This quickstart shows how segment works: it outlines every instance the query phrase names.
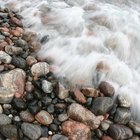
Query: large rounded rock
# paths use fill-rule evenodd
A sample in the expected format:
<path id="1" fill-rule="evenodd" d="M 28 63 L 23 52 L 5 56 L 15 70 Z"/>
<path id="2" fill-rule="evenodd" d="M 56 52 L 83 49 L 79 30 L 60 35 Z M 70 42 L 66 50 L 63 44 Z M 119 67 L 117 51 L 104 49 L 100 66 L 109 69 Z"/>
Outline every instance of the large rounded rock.
<path id="1" fill-rule="evenodd" d="M 94 99 L 93 102 L 91 109 L 91 111 L 97 115 L 104 115 L 105 114 L 112 109 L 113 105 L 113 100 L 111 98 L 107 97 L 98 97 Z"/>
<path id="2" fill-rule="evenodd" d="M 63 133 L 71 140 L 91 140 L 91 133 L 89 127 L 82 123 L 74 121 L 67 121 L 63 123 L 62 126 L 62 133 Z"/>
<path id="3" fill-rule="evenodd" d="M 35 64 L 31 67 L 31 72 L 33 76 L 37 77 L 45 75 L 49 72 L 49 65 L 45 62 L 39 62 Z"/>
<path id="4" fill-rule="evenodd" d="M 72 119 L 77 121 L 82 122 L 87 125 L 92 129 L 94 129 L 98 128 L 100 124 L 100 120 L 90 111 L 85 108 L 81 105 L 76 103 L 73 103 L 69 106 L 68 111 L 68 116 Z"/>
<path id="5" fill-rule="evenodd" d="M 53 119 L 51 115 L 46 111 L 44 110 L 42 110 L 36 114 L 35 118 L 40 124 L 47 125 L 52 123 Z"/>
<path id="6" fill-rule="evenodd" d="M 5 103 L 3 104 L 10 103 L 11 102 L 14 96 L 14 91 L 13 91 L 10 89 L 6 87 L 0 87 L 0 103 Z"/>
<path id="7" fill-rule="evenodd" d="M 40 138 L 39 137 L 41 136 L 41 130 L 40 126 L 34 124 L 26 123 L 22 123 L 21 128 L 25 136 L 26 136 L 32 140 L 36 140 Z"/>
<path id="8" fill-rule="evenodd" d="M 25 80 L 26 76 L 24 71 L 21 69 L 16 69 L 6 72 L 4 72 L 0 74 L 0 87 L 10 88 L 14 93 L 16 97 L 20 97 L 22 96 L 24 92 Z"/>
<path id="9" fill-rule="evenodd" d="M 119 124 L 126 124 L 130 121 L 131 117 L 131 113 L 129 109 L 125 108 L 117 108 L 114 118 L 114 121 Z"/>
<path id="10" fill-rule="evenodd" d="M 133 133 L 131 129 L 123 125 L 117 125 L 113 124 L 115 125 L 111 125 L 108 131 L 111 137 L 116 140 L 125 140 L 131 137 L 132 137 Z"/>
<path id="11" fill-rule="evenodd" d="M 106 81 L 102 81 L 99 86 L 99 90 L 106 96 L 113 96 L 115 92 L 115 91 L 114 87 L 107 82 Z"/>
<path id="12" fill-rule="evenodd" d="M 4 63 L 10 63 L 12 59 L 12 57 L 10 55 L 3 51 L 0 51 L 0 61 Z"/>

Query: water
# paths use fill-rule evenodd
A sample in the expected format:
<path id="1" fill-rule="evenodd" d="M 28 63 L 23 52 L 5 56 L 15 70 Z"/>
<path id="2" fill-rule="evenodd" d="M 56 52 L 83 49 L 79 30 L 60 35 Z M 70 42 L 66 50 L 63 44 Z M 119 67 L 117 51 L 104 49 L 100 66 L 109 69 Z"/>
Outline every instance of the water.
<path id="1" fill-rule="evenodd" d="M 40 39 L 46 35 L 50 36 L 47 43 L 43 44 L 41 49 L 37 55 L 39 57 L 51 60 L 51 66 L 54 70 L 54 73 L 61 79 L 65 79 L 70 82 L 73 86 L 77 85 L 84 86 L 92 86 L 97 87 L 99 83 L 103 80 L 110 82 L 115 88 L 117 94 L 123 94 L 131 100 L 132 104 L 132 114 L 136 120 L 140 121 L 140 91 L 139 93 L 140 78 L 140 12 L 139 8 L 140 4 L 139 0 L 111 0 L 91 0 L 33 0 L 0 0 L 1 6 L 7 5 L 12 9 L 19 11 L 23 15 L 24 19 L 23 21 L 25 26 L 30 30 L 37 32 Z"/>

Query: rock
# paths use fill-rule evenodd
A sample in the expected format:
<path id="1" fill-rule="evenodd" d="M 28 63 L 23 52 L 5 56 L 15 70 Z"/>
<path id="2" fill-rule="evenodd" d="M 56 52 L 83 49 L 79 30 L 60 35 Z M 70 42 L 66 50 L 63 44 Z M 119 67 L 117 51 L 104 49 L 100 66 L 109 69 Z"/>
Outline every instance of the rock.
<path id="1" fill-rule="evenodd" d="M 54 105 L 55 104 L 50 104 L 47 108 L 48 113 L 53 114 L 55 110 Z"/>
<path id="2" fill-rule="evenodd" d="M 21 20 L 17 19 L 16 17 L 12 17 L 10 20 L 10 22 L 18 26 L 22 26 L 22 24 Z"/>
<path id="3" fill-rule="evenodd" d="M 140 123 L 138 123 L 134 121 L 130 121 L 128 124 L 128 126 L 132 129 L 134 133 L 139 135 L 140 133 Z"/>
<path id="4" fill-rule="evenodd" d="M 37 77 L 45 75 L 49 72 L 49 65 L 45 62 L 39 62 L 35 64 L 31 67 L 31 72 L 33 76 Z"/>
<path id="5" fill-rule="evenodd" d="M 112 109 L 113 105 L 113 100 L 111 98 L 107 97 L 98 97 L 94 99 L 92 104 L 91 111 L 97 115 L 104 115 L 109 111 Z"/>
<path id="6" fill-rule="evenodd" d="M 13 107 L 18 110 L 25 110 L 27 108 L 27 104 L 26 103 L 23 99 L 19 98 L 14 98 L 12 102 Z"/>
<path id="7" fill-rule="evenodd" d="M 68 116 L 72 119 L 77 121 L 82 122 L 87 125 L 92 129 L 94 129 L 98 128 L 100 124 L 100 120 L 90 111 L 85 108 L 81 105 L 77 103 L 73 103 L 69 106 L 68 111 Z"/>
<path id="8" fill-rule="evenodd" d="M 0 36 L 0 40 L 4 40 L 5 38 L 5 36 L 1 35 Z"/>
<path id="9" fill-rule="evenodd" d="M 53 132 L 58 132 L 59 128 L 58 125 L 54 124 L 50 124 L 49 127 L 49 129 Z"/>
<path id="10" fill-rule="evenodd" d="M 10 55 L 3 51 L 0 51 L 0 61 L 4 63 L 11 63 L 12 57 Z"/>
<path id="11" fill-rule="evenodd" d="M 101 140 L 113 140 L 111 137 L 107 136 L 103 136 Z"/>
<path id="12" fill-rule="evenodd" d="M 68 119 L 68 115 L 66 114 L 59 114 L 58 116 L 58 120 L 61 122 L 63 122 L 67 120 Z"/>
<path id="13" fill-rule="evenodd" d="M 89 127 L 82 123 L 74 121 L 67 121 L 63 123 L 62 126 L 62 133 L 66 135 L 67 137 L 68 135 L 68 139 L 73 140 L 91 140 L 91 133 Z"/>
<path id="14" fill-rule="evenodd" d="M 52 136 L 51 140 L 68 140 L 68 137 L 64 136 L 65 135 L 56 134 Z"/>
<path id="15" fill-rule="evenodd" d="M 26 63 L 30 66 L 31 66 L 36 63 L 37 63 L 37 59 L 36 61 L 35 57 L 31 56 L 28 56 L 26 59 Z"/>
<path id="16" fill-rule="evenodd" d="M 27 123 L 23 122 L 25 123 L 22 123 L 21 128 L 25 136 L 26 136 L 32 140 L 36 140 L 39 139 L 40 135 L 41 137 L 41 129 L 39 125 L 38 125 Z"/>
<path id="17" fill-rule="evenodd" d="M 131 117 L 131 113 L 129 109 L 125 108 L 117 108 L 114 118 L 114 121 L 119 124 L 126 124 L 130 121 Z"/>
<path id="18" fill-rule="evenodd" d="M 26 63 L 25 59 L 21 58 L 23 57 L 18 57 L 14 56 L 12 58 L 12 62 L 10 62 L 18 68 L 25 69 L 26 67 Z"/>
<path id="19" fill-rule="evenodd" d="M 10 54 L 11 55 L 17 55 L 22 54 L 23 50 L 22 48 L 17 47 L 9 45 L 8 44 L 5 48 L 6 53 Z"/>
<path id="20" fill-rule="evenodd" d="M 102 121 L 100 125 L 100 129 L 103 131 L 109 130 L 107 129 L 111 126 L 110 125 L 107 121 Z"/>
<path id="21" fill-rule="evenodd" d="M 42 101 L 43 105 L 46 106 L 47 106 L 51 104 L 52 100 L 50 97 L 46 96 L 44 96 L 41 101 Z"/>
<path id="22" fill-rule="evenodd" d="M 58 83 L 57 83 L 56 87 L 57 95 L 60 99 L 64 99 L 68 97 L 69 95 L 68 89 L 67 91 L 62 84 Z"/>
<path id="23" fill-rule="evenodd" d="M 25 87 L 26 91 L 28 92 L 32 92 L 34 88 L 33 84 L 31 82 L 27 81 Z"/>
<path id="24" fill-rule="evenodd" d="M 0 41 L 0 51 L 3 50 L 4 50 L 5 46 L 7 46 L 8 45 L 6 41 Z"/>
<path id="25" fill-rule="evenodd" d="M 50 140 L 50 139 L 46 137 L 42 137 L 38 140 Z"/>
<path id="26" fill-rule="evenodd" d="M 140 140 L 140 138 L 137 136 L 135 135 L 130 138 L 127 140 Z"/>
<path id="27" fill-rule="evenodd" d="M 0 114 L 3 113 L 3 109 L 1 105 L 0 106 Z"/>
<path id="28" fill-rule="evenodd" d="M 48 127 L 43 125 L 41 127 L 41 136 L 44 137 L 48 137 Z"/>
<path id="29" fill-rule="evenodd" d="M 52 83 L 46 80 L 43 80 L 42 83 L 42 90 L 46 93 L 50 93 L 54 90 L 53 89 Z"/>
<path id="30" fill-rule="evenodd" d="M 82 90 L 81 90 L 84 95 L 88 97 L 98 97 L 100 92 L 97 90 L 93 88 L 82 88 Z"/>
<path id="31" fill-rule="evenodd" d="M 6 72 L 4 72 L 0 74 L 0 87 L 10 88 L 15 94 L 16 97 L 20 97 L 23 96 L 24 89 L 25 83 L 25 76 L 26 78 L 25 72 L 21 69 L 16 69 Z"/>
<path id="32" fill-rule="evenodd" d="M 26 41 L 22 39 L 18 39 L 16 42 L 16 46 L 22 48 L 23 50 L 27 50 L 28 49 L 28 45 Z"/>
<path id="33" fill-rule="evenodd" d="M 11 30 L 10 32 L 13 36 L 18 37 L 22 36 L 21 35 L 21 32 L 18 30 Z"/>
<path id="34" fill-rule="evenodd" d="M 115 91 L 114 87 L 107 82 L 106 81 L 102 81 L 99 86 L 99 90 L 106 96 L 113 96 L 115 92 Z"/>
<path id="35" fill-rule="evenodd" d="M 83 104 L 86 103 L 86 99 L 82 92 L 79 90 L 75 90 L 73 93 L 73 95 L 76 101 Z"/>
<path id="36" fill-rule="evenodd" d="M 22 121 L 27 122 L 33 122 L 35 120 L 33 115 L 27 110 L 25 111 L 21 111 L 20 113 L 20 117 Z"/>
<path id="37" fill-rule="evenodd" d="M 6 87 L 0 87 L 0 103 L 4 103 L 4 104 L 6 103 L 10 103 L 12 100 L 14 96 L 14 91 L 13 91 L 10 89 Z"/>
<path id="38" fill-rule="evenodd" d="M 4 114 L 0 114 L 0 127 L 2 125 L 6 125 L 11 124 L 11 120 L 8 116 Z"/>
<path id="39" fill-rule="evenodd" d="M 131 106 L 131 102 L 128 96 L 127 96 L 123 94 L 119 94 L 117 98 L 118 100 L 119 106 L 127 108 L 130 108 Z"/>
<path id="40" fill-rule="evenodd" d="M 14 125 L 10 125 L 12 124 L 8 125 L 4 125 L 0 126 L 0 130 L 1 134 L 7 138 L 11 139 L 13 139 L 11 138 L 16 139 L 18 135 L 16 126 Z"/>
<path id="41" fill-rule="evenodd" d="M 0 74 L 3 70 L 4 72 L 4 65 L 0 65 Z"/>
<path id="42" fill-rule="evenodd" d="M 119 125 L 115 124 L 113 126 L 112 124 L 108 130 L 109 134 L 113 139 L 117 140 L 121 140 L 130 139 L 128 138 L 132 137 L 133 133 L 131 129 L 123 125 Z"/>
<path id="43" fill-rule="evenodd" d="M 97 129 L 96 128 L 95 133 L 98 138 L 101 138 L 103 136 L 103 132 L 99 129 Z"/>
<path id="44" fill-rule="evenodd" d="M 46 111 L 45 110 L 41 110 L 40 112 L 36 114 L 35 118 L 40 124 L 47 125 L 52 123 L 53 119 L 51 115 Z"/>
<path id="45" fill-rule="evenodd" d="M 28 108 L 30 112 L 34 115 L 38 113 L 41 109 L 41 107 L 36 104 L 34 105 L 28 105 Z"/>

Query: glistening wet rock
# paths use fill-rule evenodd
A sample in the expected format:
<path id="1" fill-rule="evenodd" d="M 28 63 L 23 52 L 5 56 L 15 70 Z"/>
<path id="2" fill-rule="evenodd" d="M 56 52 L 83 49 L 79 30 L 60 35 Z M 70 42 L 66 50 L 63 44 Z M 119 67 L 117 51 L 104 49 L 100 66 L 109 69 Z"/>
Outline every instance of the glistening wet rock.
<path id="1" fill-rule="evenodd" d="M 68 111 L 68 116 L 72 119 L 77 121 L 82 122 L 87 125 L 92 129 L 94 129 L 98 128 L 100 124 L 100 120 L 90 111 L 85 108 L 81 105 L 77 103 L 73 103 L 69 106 Z"/>
<path id="2" fill-rule="evenodd" d="M 113 105 L 113 100 L 109 97 L 98 97 L 94 99 L 92 104 L 91 111 L 97 115 L 104 115 L 105 114 L 112 109 Z"/>
<path id="3" fill-rule="evenodd" d="M 116 124 L 112 125 L 111 125 L 108 131 L 111 137 L 116 140 L 124 140 L 129 138 L 132 137 L 133 133 L 131 129 L 123 125 L 119 125 Z"/>
<path id="4" fill-rule="evenodd" d="M 24 123 L 26 122 L 22 123 L 21 128 L 24 134 L 25 135 L 32 140 L 37 140 L 41 135 L 41 127 L 38 125 L 33 124 L 29 123 Z"/>

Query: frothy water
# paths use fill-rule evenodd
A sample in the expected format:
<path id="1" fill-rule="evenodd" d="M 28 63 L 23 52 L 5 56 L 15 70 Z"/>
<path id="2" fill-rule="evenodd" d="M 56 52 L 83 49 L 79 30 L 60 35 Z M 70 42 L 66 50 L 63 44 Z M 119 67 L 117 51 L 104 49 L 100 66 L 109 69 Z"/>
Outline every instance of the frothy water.
<path id="1" fill-rule="evenodd" d="M 43 44 L 41 49 L 38 53 L 39 57 L 51 60 L 51 65 L 55 68 L 54 73 L 59 77 L 64 78 L 71 82 L 73 85 L 90 86 L 97 86 L 103 80 L 110 82 L 115 88 L 117 94 L 123 94 L 127 97 L 131 99 L 132 103 L 132 112 L 136 120 L 140 121 L 140 94 L 139 90 L 140 82 L 140 11 L 139 6 L 140 4 L 139 0 L 112 0 L 110 3 L 110 0 L 40 0 L 0 0 L 0 3 L 3 7 L 5 4 L 11 8 L 18 11 L 22 14 L 24 18 L 23 22 L 27 28 L 38 33 L 40 39 L 46 35 L 50 36 L 49 37 L 49 41 Z"/>

